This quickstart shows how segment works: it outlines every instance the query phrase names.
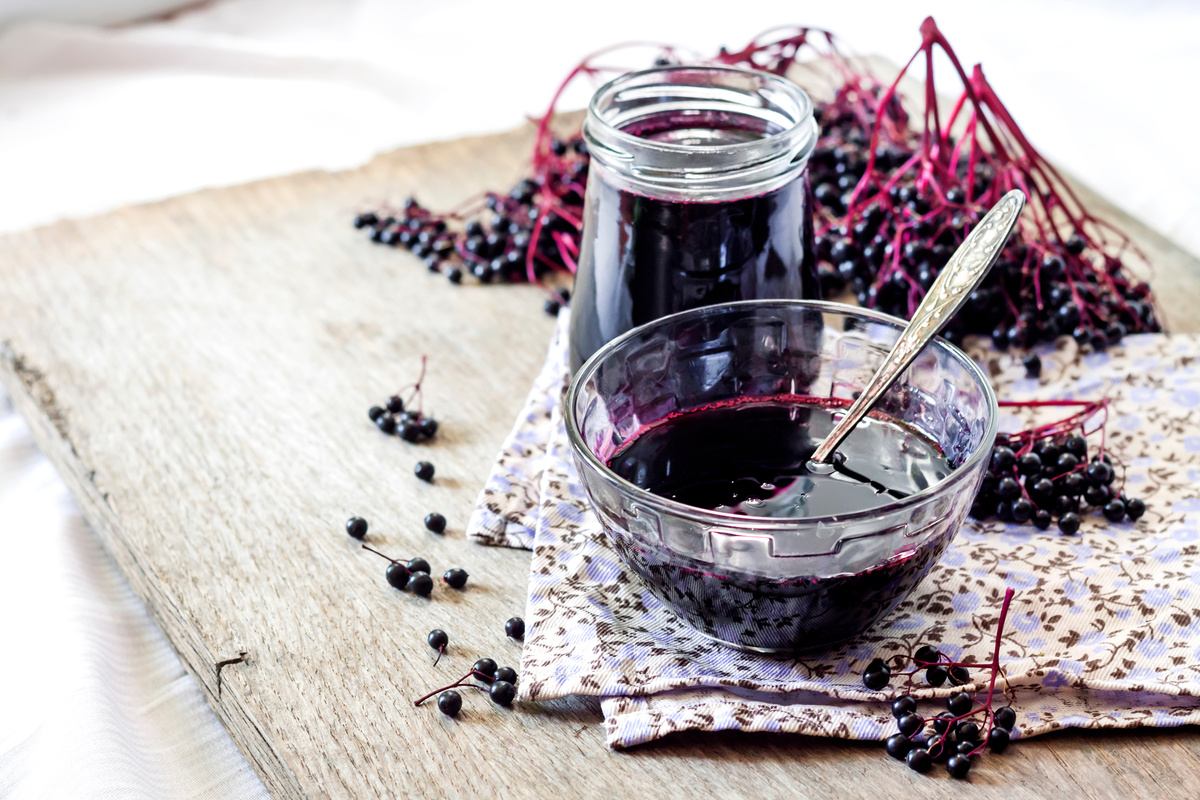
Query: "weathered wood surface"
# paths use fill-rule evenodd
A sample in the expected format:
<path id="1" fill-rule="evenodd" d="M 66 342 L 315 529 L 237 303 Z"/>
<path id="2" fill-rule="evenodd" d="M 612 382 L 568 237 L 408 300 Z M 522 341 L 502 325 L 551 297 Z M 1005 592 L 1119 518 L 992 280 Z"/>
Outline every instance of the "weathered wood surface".
<path id="1" fill-rule="evenodd" d="M 413 148 L 378 158 L 361 170 L 337 174 L 311 173 L 197 194 L 0 238 L 0 377 L 100 536 L 274 797 L 689 797 L 699 794 L 783 798 L 957 796 L 966 789 L 944 777 L 919 777 L 886 758 L 879 746 L 790 736 L 685 734 L 622 754 L 606 749 L 596 701 L 576 699 L 504 711 L 472 693 L 457 721 L 409 701 L 461 673 L 482 654 L 516 665 L 519 647 L 503 637 L 502 622 L 523 609 L 528 554 L 472 546 L 463 539 L 464 519 L 543 355 L 553 322 L 540 312 L 541 294 L 530 287 L 453 287 L 401 252 L 368 245 L 348 227 L 355 207 L 388 194 L 395 200 L 416 189 L 429 204 L 449 205 L 484 187 L 506 185 L 517 177 L 530 131 Z M 1143 797 L 1197 793 L 1200 735 L 1190 730 L 1050 735 L 981 761 L 971 778 L 973 797 Z M 436 445 L 417 447 L 377 434 L 364 410 L 415 376 L 421 352 L 431 356 L 427 403 L 444 425 Z M 468 592 L 437 589 L 431 601 L 392 591 L 383 580 L 384 561 L 359 549 L 341 527 L 352 513 L 371 520 L 370 542 L 397 556 L 425 555 L 437 571 L 463 566 L 472 574 Z M 1122 220 L 1138 234 L 1158 267 L 1160 295 L 1176 328 L 1193 330 L 1200 269 L 1172 245 Z M 449 631 L 453 645 L 437 670 L 423 640 L 435 626 Z M 436 508 L 451 520 L 444 539 L 425 532 L 419 521 Z M 434 486 L 415 480 L 411 465 L 425 455 L 438 465 Z"/>

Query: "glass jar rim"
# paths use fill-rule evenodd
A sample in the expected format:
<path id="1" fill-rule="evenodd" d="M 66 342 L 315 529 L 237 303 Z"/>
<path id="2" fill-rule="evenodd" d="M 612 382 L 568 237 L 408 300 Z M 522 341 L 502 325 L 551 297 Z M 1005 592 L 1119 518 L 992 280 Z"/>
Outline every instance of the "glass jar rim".
<path id="1" fill-rule="evenodd" d="M 624 178 L 617 182 L 649 190 L 649 195 L 669 199 L 722 199 L 769 191 L 786 182 L 805 167 L 819 136 L 811 99 L 796 83 L 772 73 L 731 67 L 702 65 L 670 65 L 622 74 L 597 89 L 589 104 L 582 131 L 592 157 L 602 166 Z M 665 142 L 628 132 L 622 123 L 650 115 L 642 110 L 655 107 L 656 98 L 664 109 L 707 106 L 711 109 L 740 114 L 776 124 L 780 128 L 753 140 L 712 144 Z M 621 101 L 631 102 L 627 119 L 622 119 Z"/>
<path id="2" fill-rule="evenodd" d="M 570 449 L 596 469 L 605 480 L 626 492 L 633 492 L 646 504 L 707 525 L 743 530 L 750 529 L 760 533 L 791 532 L 800 527 L 815 527 L 835 520 L 839 524 L 877 516 L 914 506 L 960 483 L 980 460 L 990 457 L 990 447 L 985 444 L 994 440 L 999 426 L 998 402 L 990 382 L 978 364 L 962 350 L 937 337 L 926 346 L 944 350 L 968 372 L 982 389 L 989 412 L 986 430 L 979 446 L 944 479 L 908 496 L 880 507 L 826 517 L 753 517 L 697 507 L 650 492 L 623 478 L 600 459 L 584 441 L 576 408 L 578 397 L 603 360 L 635 337 L 645 335 L 647 329 L 666 326 L 688 318 L 718 315 L 752 307 L 794 307 L 847 316 L 855 316 L 901 330 L 909 323 L 896 317 L 874 310 L 828 301 L 779 299 L 734 301 L 677 312 L 633 329 L 607 343 L 589 358 L 573 377 L 564 398 L 564 413 Z"/>

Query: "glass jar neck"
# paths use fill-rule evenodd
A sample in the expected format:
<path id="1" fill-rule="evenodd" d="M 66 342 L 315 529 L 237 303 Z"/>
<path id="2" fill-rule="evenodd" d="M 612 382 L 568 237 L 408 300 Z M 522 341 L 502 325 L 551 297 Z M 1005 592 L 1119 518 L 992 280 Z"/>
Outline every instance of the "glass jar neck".
<path id="1" fill-rule="evenodd" d="M 733 68 L 670 66 L 622 75 L 599 89 L 589 105 L 583 131 L 594 166 L 600 165 L 602 179 L 617 189 L 652 198 L 682 202 L 712 202 L 733 200 L 767 193 L 793 180 L 804 170 L 818 135 L 811 99 L 792 82 L 771 74 Z"/>

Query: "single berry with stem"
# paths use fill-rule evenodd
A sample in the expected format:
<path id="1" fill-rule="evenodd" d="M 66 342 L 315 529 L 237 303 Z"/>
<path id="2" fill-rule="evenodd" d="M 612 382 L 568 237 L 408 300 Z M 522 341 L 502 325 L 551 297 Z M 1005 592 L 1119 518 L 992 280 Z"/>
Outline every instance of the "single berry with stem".
<path id="1" fill-rule="evenodd" d="M 428 634 L 427 641 L 430 647 L 438 652 L 437 660 L 436 658 L 433 666 L 436 666 L 445 650 L 448 645 L 448 636 L 445 631 L 438 629 L 434 629 Z"/>
<path id="2" fill-rule="evenodd" d="M 391 562 L 386 569 L 385 576 L 389 584 L 395 588 L 402 590 L 408 587 L 415 589 L 411 584 L 417 573 L 412 573 L 406 565 L 365 544 L 363 548 L 384 558 Z"/>
<path id="3" fill-rule="evenodd" d="M 457 715 L 461 709 L 462 705 L 462 698 L 459 692 L 451 689 L 442 692 L 438 697 L 437 704 L 439 711 L 448 716 L 452 717 Z"/>
<path id="4" fill-rule="evenodd" d="M 489 682 L 495 679 L 496 674 L 498 667 L 496 663 L 493 659 L 484 657 L 477 660 L 473 666 L 472 671 L 476 676 Z"/>

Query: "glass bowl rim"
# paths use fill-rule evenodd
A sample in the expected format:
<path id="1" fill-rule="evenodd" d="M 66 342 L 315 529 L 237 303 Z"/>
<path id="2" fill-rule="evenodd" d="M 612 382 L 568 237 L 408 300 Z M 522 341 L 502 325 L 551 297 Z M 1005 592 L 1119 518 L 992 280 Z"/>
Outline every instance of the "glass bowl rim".
<path id="1" fill-rule="evenodd" d="M 741 309 L 795 307 L 860 318 L 902 329 L 909 323 L 902 319 L 870 309 L 829 301 L 785 299 L 753 299 L 716 304 L 674 313 L 637 327 L 608 342 L 589 358 L 572 378 L 563 400 L 568 438 L 573 454 L 581 457 L 610 483 L 648 505 L 668 511 L 672 515 L 709 525 L 743 529 L 751 528 L 757 532 L 789 531 L 831 523 L 840 524 L 883 515 L 916 506 L 962 482 L 985 456 L 990 458 L 990 448 L 981 444 L 995 439 L 999 424 L 999 409 L 994 390 L 980 366 L 961 349 L 940 337 L 936 337 L 926 346 L 938 347 L 963 366 L 983 389 L 988 412 L 988 423 L 980 446 L 945 479 L 909 496 L 875 508 L 831 516 L 807 517 L 756 517 L 698 508 L 650 492 L 621 477 L 600 460 L 586 444 L 579 429 L 575 408 L 577 398 L 586 382 L 597 370 L 602 360 L 627 342 L 655 327 L 664 327 L 682 320 L 712 316 Z"/>

